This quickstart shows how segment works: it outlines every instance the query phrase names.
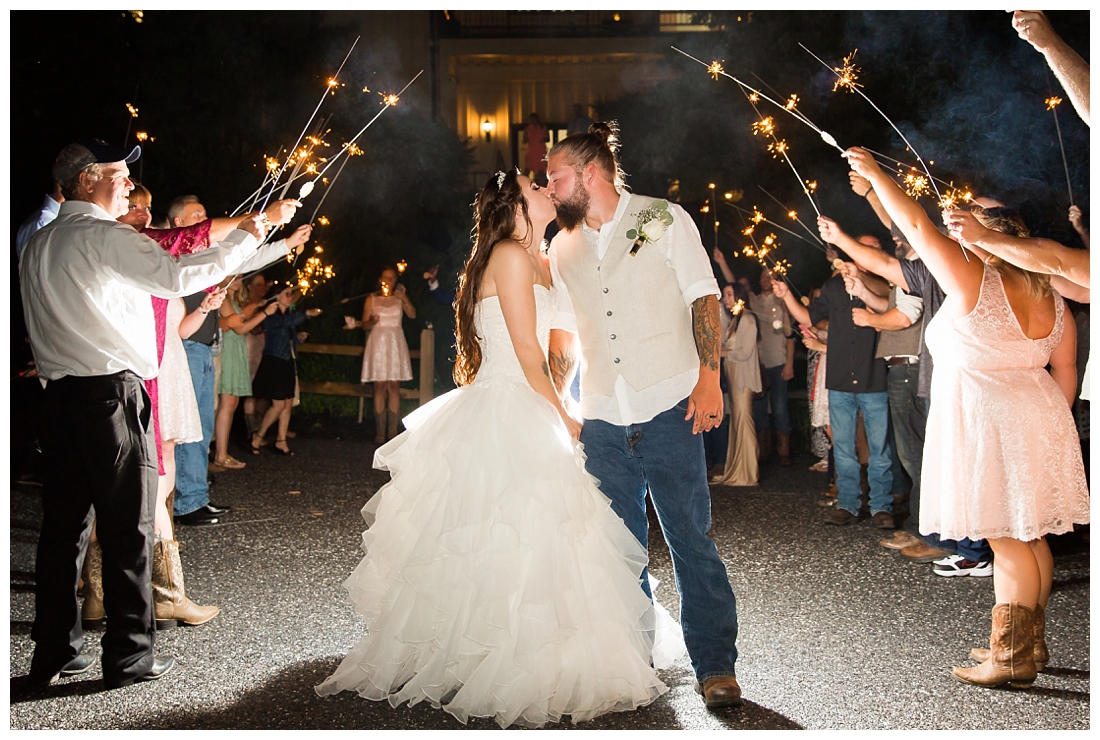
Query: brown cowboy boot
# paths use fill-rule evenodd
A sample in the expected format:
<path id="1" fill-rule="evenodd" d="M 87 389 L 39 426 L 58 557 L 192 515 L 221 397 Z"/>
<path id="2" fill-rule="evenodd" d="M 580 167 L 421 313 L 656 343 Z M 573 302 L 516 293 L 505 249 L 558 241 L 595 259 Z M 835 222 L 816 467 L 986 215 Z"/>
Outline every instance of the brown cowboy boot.
<path id="1" fill-rule="evenodd" d="M 777 447 L 779 458 L 779 465 L 786 467 L 791 465 L 790 456 L 790 435 L 777 431 Z"/>
<path id="2" fill-rule="evenodd" d="M 1034 660 L 1037 672 L 1043 672 L 1049 660 L 1049 651 L 1045 639 L 1045 608 L 1039 603 L 1035 609 L 1033 621 L 1034 653 Z M 971 659 L 980 662 L 988 660 L 990 651 L 986 648 L 975 648 L 970 651 Z"/>
<path id="3" fill-rule="evenodd" d="M 182 565 L 179 554 L 178 543 L 174 540 L 160 540 L 155 545 L 152 572 L 152 587 L 156 621 L 158 630 L 174 627 L 178 621 L 190 626 L 195 626 L 205 623 L 220 613 L 220 608 L 213 606 L 200 606 L 188 599 L 185 592 Z"/>
<path id="4" fill-rule="evenodd" d="M 1037 675 L 1034 656 L 1033 611 L 1017 602 L 996 604 L 992 611 L 992 623 L 989 658 L 977 666 L 966 668 L 953 667 L 953 675 L 961 681 L 988 687 L 996 687 L 1007 683 L 1010 688 L 1023 689 L 1031 687 Z"/>
<path id="5" fill-rule="evenodd" d="M 387 411 L 386 441 L 392 439 L 398 435 L 398 424 L 399 418 L 397 413 L 392 411 Z"/>
<path id="6" fill-rule="evenodd" d="M 82 569 L 82 577 L 84 581 L 84 599 L 81 609 L 82 627 L 87 630 L 102 626 L 105 615 L 103 603 L 102 570 L 102 551 L 97 541 L 89 541 L 88 547 Z"/>

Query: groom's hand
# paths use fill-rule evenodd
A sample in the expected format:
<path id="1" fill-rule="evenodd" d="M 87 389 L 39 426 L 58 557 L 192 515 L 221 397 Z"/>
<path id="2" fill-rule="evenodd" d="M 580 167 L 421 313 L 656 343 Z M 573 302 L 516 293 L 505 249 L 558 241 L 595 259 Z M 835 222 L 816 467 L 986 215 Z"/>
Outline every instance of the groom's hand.
<path id="1" fill-rule="evenodd" d="M 721 422 L 724 411 L 723 399 L 719 385 L 717 373 L 702 368 L 700 378 L 689 397 L 686 420 L 694 418 L 693 425 L 693 435 L 708 431 L 718 426 Z"/>

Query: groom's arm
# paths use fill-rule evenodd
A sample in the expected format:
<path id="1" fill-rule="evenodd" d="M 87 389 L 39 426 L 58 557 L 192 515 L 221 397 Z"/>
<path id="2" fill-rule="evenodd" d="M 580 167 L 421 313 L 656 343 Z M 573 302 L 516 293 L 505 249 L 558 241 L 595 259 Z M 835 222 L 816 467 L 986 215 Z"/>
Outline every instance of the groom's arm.
<path id="1" fill-rule="evenodd" d="M 576 336 L 571 332 L 560 329 L 552 329 L 550 333 L 548 353 L 548 363 L 552 380 L 559 395 L 564 398 L 568 395 L 577 370 Z"/>

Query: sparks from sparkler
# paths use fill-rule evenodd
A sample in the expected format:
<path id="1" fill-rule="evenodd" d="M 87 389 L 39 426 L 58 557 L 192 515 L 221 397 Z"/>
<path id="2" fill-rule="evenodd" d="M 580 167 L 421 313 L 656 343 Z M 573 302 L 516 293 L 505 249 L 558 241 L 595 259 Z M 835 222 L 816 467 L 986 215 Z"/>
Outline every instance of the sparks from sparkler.
<path id="1" fill-rule="evenodd" d="M 333 82 L 337 81 L 343 68 L 358 42 L 360 37 L 358 35 L 337 71 L 329 80 L 314 110 L 296 141 L 289 151 L 295 151 L 309 129 L 321 106 L 329 94 L 334 91 L 334 87 Z M 271 188 L 264 200 L 261 209 L 266 208 L 268 201 L 273 193 L 276 185 L 289 164 L 285 162 L 272 182 Z"/>
<path id="2" fill-rule="evenodd" d="M 132 118 L 137 118 L 138 116 L 139 109 L 130 103 L 127 103 L 126 106 L 127 109 Z"/>
<path id="3" fill-rule="evenodd" d="M 915 200 L 930 194 L 928 178 L 921 174 L 913 168 L 911 172 L 903 174 L 899 173 L 902 179 L 902 185 L 908 196 Z M 941 196 L 941 208 L 944 199 Z"/>
<path id="4" fill-rule="evenodd" d="M 858 87 L 863 87 L 860 83 L 856 82 L 860 69 L 854 65 L 853 60 L 858 49 L 856 49 L 844 58 L 842 67 L 834 67 L 833 70 L 836 74 L 838 79 L 834 82 L 833 93 L 840 89 L 844 89 L 850 92 L 856 92 Z"/>
<path id="5" fill-rule="evenodd" d="M 745 257 L 755 258 L 763 267 L 767 267 L 767 262 L 771 261 L 773 272 L 777 262 L 770 256 L 770 252 L 779 245 L 775 234 L 770 234 L 765 239 L 765 246 L 761 247 L 753 235 L 753 227 L 748 225 L 745 214 L 749 213 L 747 210 L 731 204 L 738 211 L 741 218 L 746 227 L 742 233 L 748 236 L 752 242 L 751 246 L 747 245 L 741 249 Z M 784 265 L 781 272 L 777 272 L 785 283 L 799 296 L 803 295 L 788 278 L 786 273 L 790 266 L 789 262 L 783 260 Z M 755 206 L 750 216 L 754 222 L 767 221 Z M 756 220 L 759 215 L 759 221 Z M 751 313 L 757 313 L 750 310 Z"/>
<path id="6" fill-rule="evenodd" d="M 1054 118 L 1059 145 L 1065 173 L 1070 205 L 1074 205 L 1074 199 L 1066 154 L 1060 129 L 1060 125 L 1056 108 L 1062 101 L 1061 97 L 1053 96 L 1045 101 L 1048 110 L 1052 112 Z"/>
<path id="7" fill-rule="evenodd" d="M 753 135 L 761 134 L 770 136 L 775 133 L 774 117 L 769 116 L 760 119 L 760 120 L 752 124 L 752 129 Z"/>
<path id="8" fill-rule="evenodd" d="M 788 148 L 788 143 L 784 140 L 777 139 L 768 145 L 768 151 L 773 153 L 773 158 L 784 157 Z"/>
<path id="9" fill-rule="evenodd" d="M 844 152 L 832 135 L 818 127 L 801 114 L 792 109 L 787 108 L 785 104 L 780 103 L 728 73 L 718 64 L 717 74 L 729 78 L 751 94 L 749 99 L 755 103 L 762 98 L 788 113 L 814 130 L 826 143 L 840 151 Z M 673 50 L 711 70 L 714 64 L 709 64 L 672 45 Z"/>

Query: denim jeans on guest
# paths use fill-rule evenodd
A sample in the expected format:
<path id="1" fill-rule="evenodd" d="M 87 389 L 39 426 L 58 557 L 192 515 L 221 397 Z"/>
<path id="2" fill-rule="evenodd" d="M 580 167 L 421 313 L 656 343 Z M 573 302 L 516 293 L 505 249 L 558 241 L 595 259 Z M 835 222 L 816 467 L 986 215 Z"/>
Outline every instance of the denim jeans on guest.
<path id="1" fill-rule="evenodd" d="M 214 367 L 211 346 L 185 339 L 183 343 L 186 354 L 197 401 L 203 437 L 203 441 L 176 445 L 175 449 L 176 471 L 176 494 L 174 502 L 174 512 L 177 517 L 196 511 L 209 503 L 207 478 L 209 448 L 214 429 Z"/>
<path id="2" fill-rule="evenodd" d="M 791 427 L 788 406 L 788 381 L 782 378 L 784 364 L 765 369 L 769 387 L 766 397 L 753 400 L 753 413 L 754 423 L 758 433 L 774 426 L 779 433 L 786 435 L 790 435 Z M 771 424 L 768 418 L 769 414 L 768 409 L 769 398 L 771 405 Z"/>
<path id="3" fill-rule="evenodd" d="M 580 438 L 587 456 L 586 470 L 600 481 L 600 489 L 611 501 L 612 507 L 641 544 L 648 548 L 648 522 L 645 499 L 647 491 L 659 518 L 661 528 L 671 553 L 681 605 L 680 620 L 695 676 L 700 681 L 719 676 L 735 676 L 737 623 L 736 602 L 725 566 L 713 541 L 707 535 L 711 522 L 710 495 L 707 483 L 702 435 L 692 435 L 692 421 L 685 421 L 687 399 L 645 423 L 621 426 L 597 420 L 585 420 Z M 642 588 L 649 595 L 647 573 L 643 573 Z"/>
<path id="4" fill-rule="evenodd" d="M 862 412 L 869 450 L 868 479 L 870 486 L 870 507 L 872 514 L 882 511 L 892 512 L 892 477 L 888 441 L 889 412 L 887 392 L 853 393 L 829 390 L 829 411 L 834 443 L 834 456 L 836 461 L 838 494 L 837 506 L 857 515 L 860 508 L 860 465 L 856 452 L 857 412 Z"/>

